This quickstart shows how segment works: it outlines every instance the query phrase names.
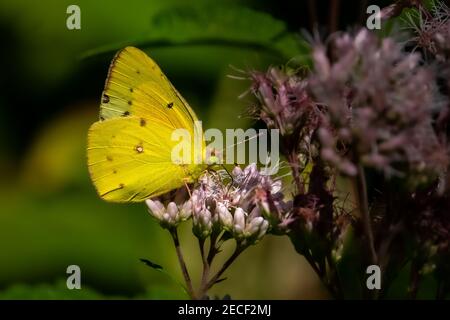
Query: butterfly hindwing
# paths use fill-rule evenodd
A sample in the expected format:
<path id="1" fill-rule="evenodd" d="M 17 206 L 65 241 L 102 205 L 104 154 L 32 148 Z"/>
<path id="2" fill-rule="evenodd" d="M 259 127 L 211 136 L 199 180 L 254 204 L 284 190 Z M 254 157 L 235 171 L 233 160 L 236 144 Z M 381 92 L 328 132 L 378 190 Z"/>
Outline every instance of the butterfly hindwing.
<path id="1" fill-rule="evenodd" d="M 170 138 L 172 127 L 165 125 L 152 126 L 142 125 L 141 118 L 135 117 L 111 119 L 96 123 L 90 127 L 88 138 L 88 165 L 91 177 L 100 196 L 106 200 L 118 202 L 142 201 L 148 198 L 162 194 L 183 185 L 185 179 L 189 179 L 185 166 L 174 164 L 171 158 L 171 150 L 175 142 L 171 142 Z"/>

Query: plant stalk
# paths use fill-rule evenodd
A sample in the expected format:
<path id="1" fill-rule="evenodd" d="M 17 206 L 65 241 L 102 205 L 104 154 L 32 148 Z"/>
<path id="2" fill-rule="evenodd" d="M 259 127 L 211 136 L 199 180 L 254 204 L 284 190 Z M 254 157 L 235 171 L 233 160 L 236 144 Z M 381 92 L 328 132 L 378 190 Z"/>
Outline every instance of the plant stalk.
<path id="1" fill-rule="evenodd" d="M 228 268 L 235 260 L 245 249 L 247 247 L 238 245 L 235 250 L 233 254 L 227 259 L 221 268 L 206 284 L 201 290 L 202 294 L 204 292 L 206 293 L 216 282 L 220 277 Z"/>
<path id="2" fill-rule="evenodd" d="M 358 198 L 358 205 L 360 212 L 364 230 L 367 238 L 369 253 L 370 251 L 370 259 L 373 265 L 378 263 L 377 253 L 375 249 L 374 238 L 371 223 L 371 219 L 369 211 L 368 199 L 367 192 L 367 185 L 366 181 L 363 167 L 360 165 L 358 165 L 356 178 L 356 182 Z"/>
<path id="3" fill-rule="evenodd" d="M 197 298 L 193 289 L 192 282 L 188 271 L 186 265 L 181 249 L 179 241 L 178 233 L 176 228 L 174 228 L 170 231 L 176 251 L 178 259 L 182 272 L 186 284 L 186 288 L 189 295 L 192 300 L 196 300 Z"/>

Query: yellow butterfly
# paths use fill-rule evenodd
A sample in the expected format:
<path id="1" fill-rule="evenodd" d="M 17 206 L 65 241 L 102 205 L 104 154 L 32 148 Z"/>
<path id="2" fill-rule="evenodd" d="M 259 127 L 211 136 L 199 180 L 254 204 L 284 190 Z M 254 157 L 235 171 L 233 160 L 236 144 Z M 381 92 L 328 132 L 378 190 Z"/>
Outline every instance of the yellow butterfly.
<path id="1" fill-rule="evenodd" d="M 172 132 L 177 129 L 186 129 L 194 137 L 196 128 L 194 123 L 198 120 L 195 113 L 162 72 L 155 62 L 142 51 L 133 47 L 127 47 L 116 54 L 111 64 L 102 97 L 100 109 L 100 120 L 89 128 L 87 155 L 90 175 L 100 197 L 107 201 L 118 202 L 139 202 L 180 187 L 184 184 L 194 182 L 207 167 L 202 163 L 172 161 L 172 151 L 177 142 L 172 140 Z M 204 142 L 202 138 L 201 145 L 204 151 Z"/>

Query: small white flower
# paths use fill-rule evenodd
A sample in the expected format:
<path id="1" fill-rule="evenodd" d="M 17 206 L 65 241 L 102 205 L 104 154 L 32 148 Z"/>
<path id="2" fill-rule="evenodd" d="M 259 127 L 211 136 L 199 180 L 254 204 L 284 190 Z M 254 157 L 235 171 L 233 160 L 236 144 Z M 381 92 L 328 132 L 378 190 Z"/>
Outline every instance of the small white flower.
<path id="1" fill-rule="evenodd" d="M 163 204 L 159 201 L 158 200 L 154 201 L 150 199 L 148 199 L 147 198 L 146 203 L 149 209 L 149 213 L 157 219 L 159 220 L 162 219 L 163 215 L 165 211 Z"/>
<path id="2" fill-rule="evenodd" d="M 179 211 L 177 206 L 174 202 L 170 202 L 167 207 L 167 213 L 169 214 L 171 221 L 175 221 L 174 222 L 178 220 L 178 213 Z"/>
<path id="3" fill-rule="evenodd" d="M 253 219 L 247 225 L 245 230 L 249 237 L 254 235 L 258 233 L 264 221 L 263 217 L 257 217 Z"/>
<path id="4" fill-rule="evenodd" d="M 265 219 L 261 225 L 260 224 L 259 232 L 257 238 L 257 240 L 263 239 L 262 238 L 266 233 L 268 229 L 269 225 L 269 222 L 266 220 Z"/>
<path id="5" fill-rule="evenodd" d="M 192 214 L 192 210 L 193 206 L 192 205 L 192 201 L 188 200 L 190 201 L 187 201 L 181 206 L 179 214 L 181 221 L 185 221 L 190 218 L 190 217 Z"/>
<path id="6" fill-rule="evenodd" d="M 234 229 L 239 228 L 240 230 L 244 230 L 245 228 L 245 214 L 243 209 L 241 208 L 237 208 L 234 213 Z"/>
<path id="7" fill-rule="evenodd" d="M 175 202 L 171 202 L 167 205 L 167 209 L 159 200 L 148 199 L 145 201 L 148 207 L 149 212 L 153 217 L 157 219 L 164 228 L 169 228 L 177 226 L 180 222 L 188 219 L 191 215 L 191 204 L 189 204 L 190 200 L 181 206 L 181 209 L 177 206 Z"/>
<path id="8" fill-rule="evenodd" d="M 218 203 L 217 208 L 216 208 L 220 221 L 225 228 L 231 229 L 233 226 L 233 216 L 225 205 L 221 203 Z"/>
<path id="9" fill-rule="evenodd" d="M 193 219 L 193 231 L 195 235 L 199 238 L 203 239 L 210 235 L 212 231 L 212 216 L 211 212 L 207 209 L 203 209 L 199 211 L 201 212 L 194 212 Z"/>
<path id="10" fill-rule="evenodd" d="M 237 176 L 241 175 L 243 172 L 243 171 L 240 166 L 237 166 L 237 165 L 233 168 L 232 173 L 232 175 L 236 177 Z"/>

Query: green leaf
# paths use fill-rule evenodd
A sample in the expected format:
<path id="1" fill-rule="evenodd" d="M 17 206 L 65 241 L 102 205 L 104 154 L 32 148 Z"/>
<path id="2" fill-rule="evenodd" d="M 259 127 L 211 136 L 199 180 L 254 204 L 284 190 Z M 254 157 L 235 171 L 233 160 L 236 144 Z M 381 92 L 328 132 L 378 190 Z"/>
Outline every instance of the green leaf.
<path id="1" fill-rule="evenodd" d="M 183 6 L 177 6 L 163 10 L 153 16 L 148 30 L 142 37 L 119 43 L 109 45 L 86 52 L 84 57 L 115 51 L 127 45 L 135 45 L 142 48 L 195 45 L 226 46 L 261 51 L 284 60 L 288 59 L 294 56 L 305 53 L 306 46 L 298 36 L 289 32 L 284 22 L 276 19 L 265 13 L 260 12 L 241 6 L 213 3 L 215 4 L 207 4 Z"/>
<path id="2" fill-rule="evenodd" d="M 341 286 L 342 294 L 345 299 L 362 299 L 364 294 L 366 280 L 363 266 L 364 266 L 362 254 L 363 254 L 363 248 L 359 239 L 355 236 L 355 232 L 351 226 L 345 235 L 344 246 L 341 258 L 337 264 L 337 271 Z"/>
<path id="3" fill-rule="evenodd" d="M 108 295 L 101 293 L 93 288 L 82 284 L 82 290 L 68 290 L 66 284 L 66 280 L 60 279 L 54 283 L 47 283 L 29 284 L 21 283 L 15 284 L 4 289 L 0 290 L 0 300 L 14 300 L 18 299 L 23 300 L 103 300 L 114 299 L 112 300 L 136 299 L 140 300 L 147 299 L 187 299 L 188 295 L 183 292 L 175 291 L 169 287 L 156 284 L 148 288 L 144 292 L 132 296 L 124 295 Z"/>

